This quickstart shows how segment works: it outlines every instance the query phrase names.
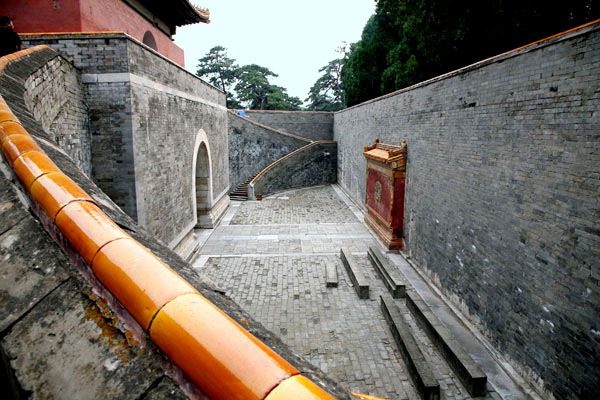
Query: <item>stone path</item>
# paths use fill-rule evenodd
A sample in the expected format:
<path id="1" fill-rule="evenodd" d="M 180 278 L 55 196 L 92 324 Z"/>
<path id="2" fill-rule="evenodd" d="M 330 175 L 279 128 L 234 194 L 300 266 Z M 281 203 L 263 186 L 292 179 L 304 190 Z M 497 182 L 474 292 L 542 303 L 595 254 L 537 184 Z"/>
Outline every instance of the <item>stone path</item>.
<path id="1" fill-rule="evenodd" d="M 260 201 L 234 202 L 220 226 L 203 236 L 204 244 L 196 255 L 193 265 L 200 273 L 214 282 L 255 318 L 281 337 L 293 350 L 303 356 L 350 390 L 390 399 L 417 399 L 417 395 L 379 307 L 379 295 L 387 292 L 368 259 L 366 253 L 369 246 L 381 246 L 362 222 L 363 216 L 336 185 L 286 191 Z M 426 336 L 414 323 L 402 300 L 395 300 L 412 326 L 435 371 L 435 375 L 441 385 L 441 399 L 465 399 L 470 397 L 462 385 L 455 377 Z M 349 248 L 370 281 L 371 293 L 369 300 L 358 299 L 339 257 L 341 247 Z M 339 282 L 338 287 L 326 288 L 326 268 L 327 264 L 336 266 Z"/>

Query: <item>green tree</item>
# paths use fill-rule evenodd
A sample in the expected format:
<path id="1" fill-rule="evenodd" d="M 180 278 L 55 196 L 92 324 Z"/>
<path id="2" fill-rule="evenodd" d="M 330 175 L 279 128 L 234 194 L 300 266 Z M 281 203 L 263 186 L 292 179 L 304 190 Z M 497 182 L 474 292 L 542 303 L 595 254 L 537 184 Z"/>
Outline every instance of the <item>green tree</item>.
<path id="1" fill-rule="evenodd" d="M 346 102 L 348 106 L 388 93 L 543 38 L 598 18 L 598 7 L 593 0 L 575 0 L 557 3 L 549 7 L 545 0 L 459 0 L 452 2 L 441 0 L 377 0 L 376 13 L 369 21 L 365 27 L 360 41 L 352 45 L 349 58 L 343 69 L 342 80 L 346 94 Z"/>
<path id="2" fill-rule="evenodd" d="M 381 89 L 381 78 L 387 64 L 387 54 L 399 43 L 388 20 L 385 16 L 375 14 L 369 20 L 363 30 L 360 42 L 350 45 L 350 53 L 347 60 L 343 66 L 341 75 L 345 96 L 345 102 L 348 107 L 361 102 L 384 94 Z"/>
<path id="3" fill-rule="evenodd" d="M 214 46 L 203 58 L 199 59 L 196 75 L 207 79 L 210 83 L 224 91 L 226 95 L 227 108 L 235 108 L 239 107 L 239 103 L 235 98 L 235 94 L 233 90 L 234 83 L 236 82 L 237 72 L 239 67 L 235 64 L 235 60 L 228 57 L 226 52 L 226 48 L 222 46 Z"/>
<path id="4" fill-rule="evenodd" d="M 305 101 L 309 102 L 308 109 L 318 111 L 337 111 L 344 108 L 344 92 L 342 87 L 341 74 L 342 67 L 346 58 L 339 58 L 331 61 L 318 71 L 322 74 L 309 90 L 309 95 Z M 338 52 L 344 52 L 343 48 Z"/>
<path id="5" fill-rule="evenodd" d="M 293 97 L 288 95 L 286 89 L 282 87 L 275 85 L 270 85 L 266 100 L 266 104 L 264 109 L 271 110 L 301 110 L 300 106 L 302 105 L 302 101 L 297 97 Z"/>
<path id="6" fill-rule="evenodd" d="M 264 67 L 254 64 L 240 67 L 236 72 L 237 83 L 235 87 L 240 102 L 245 108 L 263 110 L 273 110 L 277 109 L 284 110 L 299 110 L 302 103 L 297 97 L 291 97 L 286 93 L 286 89 L 276 85 L 272 85 L 269 81 L 269 77 L 278 77 L 275 73 Z"/>
<path id="7" fill-rule="evenodd" d="M 243 66 L 236 71 L 237 81 L 235 89 L 238 94 L 238 98 L 242 105 L 250 109 L 264 109 L 267 100 L 267 96 L 270 92 L 270 84 L 268 79 L 270 76 L 277 77 L 277 75 L 268 69 L 255 64 Z"/>

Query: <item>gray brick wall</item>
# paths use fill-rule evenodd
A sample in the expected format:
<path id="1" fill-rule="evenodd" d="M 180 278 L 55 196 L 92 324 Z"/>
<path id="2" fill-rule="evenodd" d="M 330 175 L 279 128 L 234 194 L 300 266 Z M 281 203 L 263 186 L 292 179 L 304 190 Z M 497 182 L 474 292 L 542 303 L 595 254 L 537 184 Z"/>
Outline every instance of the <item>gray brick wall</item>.
<path id="1" fill-rule="evenodd" d="M 138 201 L 138 221 L 154 235 L 167 243 L 177 236 L 192 221 L 194 209 L 192 199 L 194 172 L 193 167 L 194 149 L 197 133 L 201 128 L 206 134 L 211 155 L 213 199 L 229 188 L 228 176 L 227 139 L 227 111 L 165 93 L 160 93 L 147 87 L 135 84 L 132 87 L 132 108 L 135 149 L 135 171 Z M 168 224 L 165 223 L 165 209 L 169 215 Z"/>
<path id="2" fill-rule="evenodd" d="M 328 141 L 326 142 L 317 142 L 282 159 L 258 177 L 249 191 L 253 192 L 252 198 L 254 198 L 259 194 L 265 196 L 292 188 L 331 184 L 336 182 L 337 143 Z"/>
<path id="3" fill-rule="evenodd" d="M 91 35 L 79 34 L 60 34 L 47 36 L 33 35 L 29 36 L 25 35 L 21 36 L 24 48 L 45 44 L 58 52 L 71 62 L 84 73 L 100 73 L 123 72 L 128 70 L 129 62 L 127 52 L 127 36 L 122 34 L 97 34 Z"/>
<path id="4" fill-rule="evenodd" d="M 56 56 L 33 73 L 25 82 L 24 89 L 24 98 L 26 106 L 50 137 L 54 141 L 70 155 L 88 176 L 91 176 L 91 141 L 88 124 L 88 108 L 83 89 L 81 85 L 79 71 L 71 64 L 60 56 Z"/>
<path id="5" fill-rule="evenodd" d="M 51 34 L 47 37 L 27 36 L 23 38 L 26 46 L 47 44 L 62 54 L 80 70 L 89 107 L 91 142 L 92 178 L 124 211 L 166 244 L 174 245 L 193 225 L 193 162 L 196 137 L 201 128 L 206 133 L 211 154 L 211 204 L 215 204 L 229 188 L 229 161 L 227 157 L 227 113 L 224 93 L 191 74 L 176 64 L 161 56 L 123 34 Z"/>
<path id="6" fill-rule="evenodd" d="M 377 137 L 384 143 L 399 144 L 405 139 L 408 144 L 408 155 L 405 221 L 406 251 L 446 294 L 461 307 L 508 359 L 541 390 L 551 391 L 556 398 L 597 398 L 599 394 L 600 346 L 600 175 L 600 26 L 596 26 L 462 70 L 386 97 L 335 114 L 334 137 L 338 142 L 338 182 L 359 204 L 364 204 L 366 165 L 361 151 Z"/>
<path id="7" fill-rule="evenodd" d="M 313 140 L 329 140 L 333 139 L 333 113 L 329 112 L 297 111 L 274 111 L 252 110 L 245 110 L 247 117 L 252 120 L 279 130 L 297 135 Z"/>
<path id="8" fill-rule="evenodd" d="M 89 106 L 90 130 L 92 137 L 92 178 L 97 185 L 130 216 L 137 220 L 136 181 L 134 160 L 131 91 L 129 82 L 103 83 L 87 83 L 85 88 Z"/>
<path id="9" fill-rule="evenodd" d="M 256 175 L 263 169 L 280 158 L 299 148 L 308 144 L 309 140 L 282 134 L 263 126 L 255 124 L 230 112 L 228 118 L 229 161 L 230 171 L 229 180 L 233 191 L 239 184 Z"/>
<path id="10" fill-rule="evenodd" d="M 156 82 L 203 98 L 204 100 L 218 104 L 223 104 L 224 93 L 220 90 L 187 71 L 183 68 L 132 40 L 127 40 L 127 52 L 129 60 L 129 72 L 151 79 Z"/>

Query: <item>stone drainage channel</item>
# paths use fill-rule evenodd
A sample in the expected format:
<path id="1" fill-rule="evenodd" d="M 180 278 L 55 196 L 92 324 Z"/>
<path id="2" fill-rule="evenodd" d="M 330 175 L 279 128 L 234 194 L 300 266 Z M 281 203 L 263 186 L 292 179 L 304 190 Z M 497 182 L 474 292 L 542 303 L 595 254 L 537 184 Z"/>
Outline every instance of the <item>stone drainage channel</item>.
<path id="1" fill-rule="evenodd" d="M 491 347 L 471 333 L 447 305 L 399 253 L 387 253 L 363 222 L 363 214 L 337 185 L 290 190 L 268 197 L 262 201 L 234 202 L 217 229 L 196 231 L 200 249 L 193 256 L 192 265 L 203 277 L 211 280 L 263 325 L 280 336 L 290 348 L 310 361 L 350 390 L 389 399 L 414 399 L 419 398 L 464 399 L 474 398 L 417 321 L 405 298 L 420 299 L 442 323 L 458 346 L 466 352 L 488 378 L 481 398 L 496 399 L 520 399 L 531 398 L 510 377 L 490 353 Z M 435 387 L 424 390 L 421 382 L 409 375 L 415 369 L 402 357 L 402 348 L 395 342 L 393 330 L 386 320 L 382 297 L 389 308 L 395 306 L 396 318 L 404 321 L 424 359 Z M 384 256 L 403 282 L 408 297 L 392 298 L 368 254 L 370 247 Z M 369 298 L 360 299 L 341 255 L 342 247 L 368 284 Z M 337 276 L 337 286 L 332 283 L 333 270 Z"/>

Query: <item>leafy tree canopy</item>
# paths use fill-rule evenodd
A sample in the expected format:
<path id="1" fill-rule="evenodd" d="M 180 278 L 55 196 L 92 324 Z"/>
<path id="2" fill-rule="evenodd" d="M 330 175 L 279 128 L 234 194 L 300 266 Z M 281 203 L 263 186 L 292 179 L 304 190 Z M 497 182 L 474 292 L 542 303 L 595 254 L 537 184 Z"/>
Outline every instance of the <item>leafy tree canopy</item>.
<path id="1" fill-rule="evenodd" d="M 228 108 L 235 108 L 240 106 L 235 99 L 232 90 L 236 77 L 236 72 L 240 66 L 235 64 L 235 60 L 228 57 L 225 48 L 221 46 L 214 46 L 203 58 L 199 59 L 196 75 L 206 78 L 213 85 L 223 90 L 226 94 Z"/>
<path id="2" fill-rule="evenodd" d="M 308 98 L 304 101 L 309 102 L 308 109 L 318 111 L 336 111 L 344 108 L 344 98 L 341 77 L 342 66 L 345 61 L 345 57 L 332 60 L 318 71 L 322 74 L 310 89 Z M 342 47 L 338 52 L 345 53 Z"/>
<path id="3" fill-rule="evenodd" d="M 442 0 L 377 0 L 376 14 L 370 19 L 365 27 L 360 41 L 352 45 L 350 54 L 342 70 L 342 80 L 345 91 L 346 104 L 350 106 L 438 75 L 543 38 L 595 19 L 598 15 L 598 6 L 591 0 L 572 0 L 551 5 L 543 0 L 458 0 L 453 2 Z"/>
<path id="4" fill-rule="evenodd" d="M 228 57 L 225 48 L 221 46 L 215 46 L 205 56 L 199 60 L 197 75 L 206 78 L 211 84 L 222 89 L 226 94 L 228 108 L 242 108 L 266 110 L 299 110 L 302 102 L 299 98 L 289 96 L 284 88 L 270 83 L 269 78 L 278 76 L 265 67 L 254 64 L 239 67 L 234 60 Z"/>

